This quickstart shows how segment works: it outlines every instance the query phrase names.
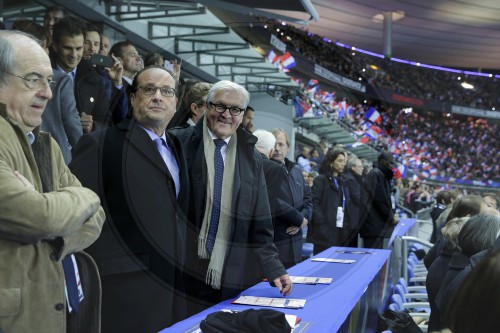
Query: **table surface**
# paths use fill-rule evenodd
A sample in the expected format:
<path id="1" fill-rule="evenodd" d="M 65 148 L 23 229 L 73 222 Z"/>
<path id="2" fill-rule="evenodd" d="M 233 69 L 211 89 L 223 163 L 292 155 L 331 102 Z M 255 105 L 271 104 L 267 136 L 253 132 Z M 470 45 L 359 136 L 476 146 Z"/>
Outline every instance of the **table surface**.
<path id="1" fill-rule="evenodd" d="M 271 308 L 282 312 L 300 317 L 302 321 L 311 323 L 309 332 L 336 332 L 346 319 L 369 285 L 387 260 L 390 254 L 390 250 L 361 249 L 338 247 L 333 247 L 313 257 L 313 258 L 355 259 L 355 263 L 349 264 L 318 262 L 314 262 L 308 259 L 288 270 L 289 274 L 293 276 L 329 277 L 334 279 L 330 285 L 314 285 L 294 284 L 292 292 L 287 298 L 306 299 L 305 307 L 301 309 L 293 309 Z M 251 308 L 262 309 L 262 307 L 239 305 L 230 303 L 233 299 L 229 299 L 161 331 L 161 333 L 174 332 L 190 332 L 210 313 L 226 309 L 241 311 Z M 267 282 L 262 282 L 241 293 L 246 296 L 273 297 L 282 297 L 276 288 L 271 287 Z M 342 253 L 342 251 L 362 251 L 371 252 L 368 254 Z"/>

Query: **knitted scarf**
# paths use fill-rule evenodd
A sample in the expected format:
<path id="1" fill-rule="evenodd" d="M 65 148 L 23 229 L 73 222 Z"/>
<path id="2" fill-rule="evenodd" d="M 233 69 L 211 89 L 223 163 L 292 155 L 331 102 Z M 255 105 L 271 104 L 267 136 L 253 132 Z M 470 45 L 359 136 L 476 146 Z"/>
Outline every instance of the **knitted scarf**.
<path id="1" fill-rule="evenodd" d="M 207 169 L 207 173 L 208 179 L 206 192 L 207 196 L 205 212 L 198 240 L 198 256 L 203 259 L 210 259 L 205 283 L 215 289 L 220 289 L 225 259 L 229 248 L 229 241 L 232 219 L 232 211 L 233 183 L 235 171 L 235 167 L 237 139 L 236 132 L 230 138 L 226 154 L 222 187 L 220 217 L 214 247 L 210 256 L 206 249 L 206 244 L 213 202 L 214 184 L 214 159 L 215 145 L 208 130 L 206 122 L 206 116 L 203 119 L 203 136 L 204 152 Z"/>

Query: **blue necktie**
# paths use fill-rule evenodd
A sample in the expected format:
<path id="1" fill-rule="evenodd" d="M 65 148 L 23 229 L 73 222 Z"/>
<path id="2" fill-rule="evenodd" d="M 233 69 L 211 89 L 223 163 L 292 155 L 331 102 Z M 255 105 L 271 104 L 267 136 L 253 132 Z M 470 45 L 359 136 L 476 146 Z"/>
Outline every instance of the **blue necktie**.
<path id="1" fill-rule="evenodd" d="M 212 252 L 215 242 L 218 226 L 220 214 L 221 202 L 221 197 L 223 177 L 224 169 L 224 163 L 221 151 L 221 148 L 225 145 L 225 141 L 220 139 L 215 139 L 214 142 L 216 146 L 214 157 L 214 170 L 215 168 L 214 186 L 213 201 L 211 217 L 206 246 L 208 253 Z"/>
<path id="2" fill-rule="evenodd" d="M 169 171 L 173 179 L 175 185 L 176 197 L 178 197 L 180 189 L 179 172 L 179 167 L 174 155 L 166 144 L 163 138 L 158 138 L 154 140 L 157 146 L 157 148 Z"/>
<path id="3" fill-rule="evenodd" d="M 62 261 L 63 268 L 64 272 L 66 285 L 66 289 L 68 294 L 68 299 L 71 307 L 74 312 L 77 313 L 79 308 L 79 303 L 78 288 L 77 284 L 75 271 L 72 260 L 71 255 L 67 255 Z"/>

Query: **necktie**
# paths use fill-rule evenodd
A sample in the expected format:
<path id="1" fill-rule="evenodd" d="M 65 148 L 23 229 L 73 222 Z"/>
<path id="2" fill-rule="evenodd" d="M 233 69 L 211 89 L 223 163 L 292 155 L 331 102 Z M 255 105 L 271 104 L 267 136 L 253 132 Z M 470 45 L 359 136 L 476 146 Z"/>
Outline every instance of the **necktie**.
<path id="1" fill-rule="evenodd" d="M 78 288 L 77 284 L 75 271 L 72 260 L 71 256 L 66 256 L 62 261 L 66 285 L 66 288 L 68 296 L 68 300 L 71 307 L 74 312 L 77 313 L 79 308 L 79 303 Z"/>
<path id="2" fill-rule="evenodd" d="M 169 171 L 173 179 L 175 185 L 176 197 L 178 197 L 180 188 L 179 179 L 179 168 L 176 160 L 174 154 L 170 151 L 165 142 L 163 138 L 156 138 L 155 141 L 157 148 Z"/>
<path id="3" fill-rule="evenodd" d="M 214 171 L 215 169 L 214 186 L 213 200 L 212 211 L 210 221 L 206 246 L 209 253 L 212 252 L 216 237 L 220 215 L 222 186 L 224 169 L 224 163 L 222 155 L 221 150 L 225 143 L 225 141 L 220 139 L 215 139 L 214 142 L 216 146 L 214 156 Z"/>

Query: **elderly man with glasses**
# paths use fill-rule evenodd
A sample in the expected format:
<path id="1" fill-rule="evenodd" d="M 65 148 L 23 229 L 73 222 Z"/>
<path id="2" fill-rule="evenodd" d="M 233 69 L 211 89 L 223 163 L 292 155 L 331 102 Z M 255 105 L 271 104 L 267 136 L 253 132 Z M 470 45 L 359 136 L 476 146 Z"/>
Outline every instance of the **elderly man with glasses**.
<path id="1" fill-rule="evenodd" d="M 199 304 L 191 304 L 190 311 L 195 312 L 236 295 L 243 290 L 259 282 L 265 277 L 278 288 L 277 294 L 288 295 L 292 288 L 292 283 L 284 267 L 279 260 L 276 248 L 273 243 L 273 229 L 261 156 L 254 146 L 258 138 L 239 127 L 248 104 L 250 96 L 246 89 L 239 85 L 230 81 L 218 81 L 210 90 L 207 97 L 207 113 L 194 127 L 172 129 L 172 133 L 181 142 L 183 153 L 186 159 L 182 165 L 188 169 L 190 198 L 188 211 L 187 262 L 185 279 L 188 295 L 193 297 Z"/>
<path id="2" fill-rule="evenodd" d="M 102 131 L 83 135 L 77 146 L 74 158 L 70 166 L 81 181 L 99 194 L 105 208 L 107 220 L 102 235 L 89 250 L 100 270 L 103 290 L 102 332 L 156 332 L 184 318 L 186 311 L 181 282 L 185 253 L 186 226 L 184 214 L 188 201 L 187 180 L 181 164 L 182 157 L 175 143 L 165 130 L 175 112 L 177 100 L 174 79 L 164 68 L 152 66 L 137 72 L 131 85 L 127 87 L 130 107 L 129 116 L 116 126 Z"/>
<path id="3" fill-rule="evenodd" d="M 99 332 L 99 312 L 100 292 L 98 275 L 93 260 L 81 251 L 93 243 L 99 235 L 104 221 L 104 215 L 98 196 L 90 190 L 83 187 L 66 166 L 59 146 L 48 133 L 40 131 L 43 113 L 48 102 L 52 97 L 51 87 L 53 74 L 48 56 L 36 41 L 19 32 L 1 31 L 0 38 L 0 332 L 52 332 L 56 333 L 75 332 Z"/>

